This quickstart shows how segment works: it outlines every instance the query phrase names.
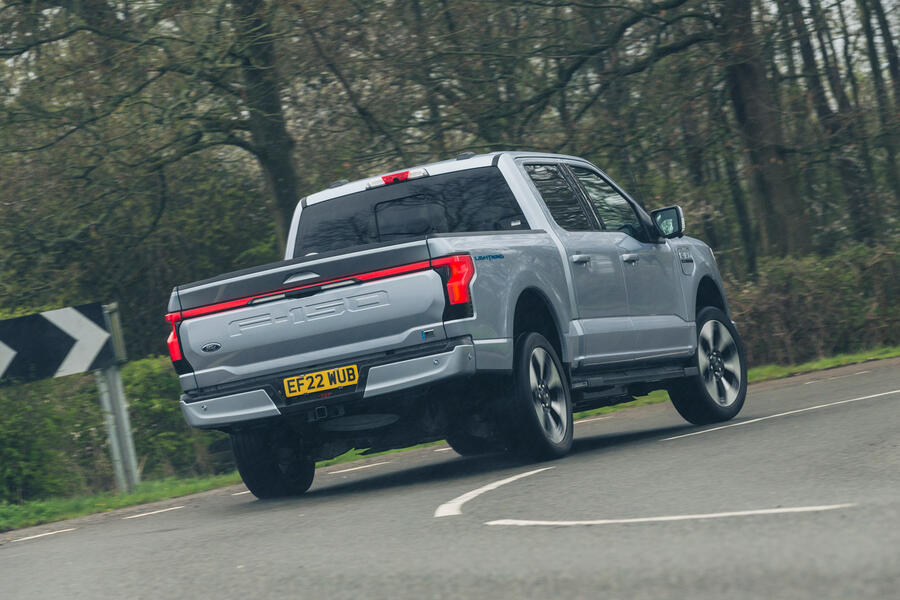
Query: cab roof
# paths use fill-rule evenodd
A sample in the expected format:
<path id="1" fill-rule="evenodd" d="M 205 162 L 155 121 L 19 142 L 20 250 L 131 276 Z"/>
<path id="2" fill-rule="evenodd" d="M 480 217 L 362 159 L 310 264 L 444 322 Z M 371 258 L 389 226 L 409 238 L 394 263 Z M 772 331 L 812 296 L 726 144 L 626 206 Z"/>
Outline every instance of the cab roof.
<path id="1" fill-rule="evenodd" d="M 383 173 L 373 176 L 339 185 L 311 194 L 303 199 L 300 203 L 304 206 L 363 191 L 369 188 L 369 182 L 382 177 L 386 177 L 391 174 L 425 169 L 430 176 L 488 166 L 497 165 L 501 157 L 508 157 L 514 160 L 521 158 L 542 158 L 584 160 L 573 156 L 538 152 L 516 151 L 499 151 L 491 153 L 480 154 L 462 158 L 456 158 Z"/>

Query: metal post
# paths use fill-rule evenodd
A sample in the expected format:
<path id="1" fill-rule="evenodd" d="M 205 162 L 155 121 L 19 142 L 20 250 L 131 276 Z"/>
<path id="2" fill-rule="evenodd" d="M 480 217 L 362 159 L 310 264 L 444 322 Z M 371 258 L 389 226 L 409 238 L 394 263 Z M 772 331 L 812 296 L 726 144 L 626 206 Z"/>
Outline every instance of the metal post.
<path id="1" fill-rule="evenodd" d="M 118 366 L 127 360 L 122 329 L 120 321 L 117 302 L 102 306 L 107 328 L 110 333 L 114 355 L 117 363 L 104 370 L 102 374 L 98 374 L 98 382 L 103 378 L 105 385 L 100 389 L 105 389 L 112 416 L 117 449 L 119 456 L 119 461 L 125 483 L 125 490 L 132 491 L 140 481 L 125 393 Z M 110 432 L 111 444 L 113 432 Z"/>
<path id="2" fill-rule="evenodd" d="M 107 305 L 103 305 L 104 316 L 106 321 L 107 329 L 110 333 L 113 350 L 116 362 L 120 364 L 127 361 L 123 331 L 121 326 L 118 303 L 114 302 Z"/>
<path id="3" fill-rule="evenodd" d="M 123 466 L 121 450 L 119 444 L 119 436 L 117 430 L 114 414 L 112 408 L 108 384 L 104 372 L 97 370 L 95 375 L 99 392 L 101 405 L 110 446 L 113 468 L 117 489 L 123 493 L 129 489 Z"/>
<path id="4" fill-rule="evenodd" d="M 129 491 L 134 489 L 140 481 L 130 422 L 124 390 L 118 367 L 114 365 L 103 371 L 108 384 L 111 403 L 113 408 L 122 460 Z"/>

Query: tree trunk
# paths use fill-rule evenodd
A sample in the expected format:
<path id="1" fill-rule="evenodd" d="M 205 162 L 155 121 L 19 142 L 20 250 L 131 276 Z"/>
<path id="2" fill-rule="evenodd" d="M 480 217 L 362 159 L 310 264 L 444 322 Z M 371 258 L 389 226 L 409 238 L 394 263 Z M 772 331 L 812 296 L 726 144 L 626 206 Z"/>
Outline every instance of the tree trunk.
<path id="1" fill-rule="evenodd" d="M 847 205 L 853 237 L 859 241 L 869 240 L 873 236 L 872 209 L 869 201 L 870 195 L 861 168 L 847 152 L 847 148 L 856 141 L 851 121 L 843 119 L 831 109 L 819 71 L 809 33 L 802 12 L 799 0 L 780 0 L 781 9 L 790 14 L 799 43 L 804 75 L 816 113 L 829 137 L 825 152 L 830 154 L 833 148 L 837 149 L 837 170 Z M 849 108 L 849 104 L 837 78 L 837 74 L 833 74 L 834 78 L 831 83 L 842 106 Z M 825 57 L 826 69 L 828 68 L 827 49 L 823 44 L 822 51 Z M 816 0 L 811 0 L 814 12 Z"/>
<path id="2" fill-rule="evenodd" d="M 871 15 L 868 2 L 872 0 L 856 0 L 860 10 L 860 17 L 865 35 L 867 53 L 869 60 L 878 109 L 879 119 L 882 129 L 879 141 L 887 153 L 887 160 L 886 171 L 888 180 L 895 198 L 895 202 L 900 206 L 900 179 L 897 172 L 897 154 L 888 101 L 879 59 L 877 52 L 874 33 L 871 23 Z"/>
<path id="3" fill-rule="evenodd" d="M 726 78 L 736 119 L 748 152 L 758 210 L 762 221 L 763 247 L 766 252 L 782 255 L 805 251 L 810 244 L 806 211 L 796 192 L 795 180 L 783 146 L 783 134 L 778 109 L 772 95 L 759 52 L 759 41 L 754 34 L 750 0 L 725 0 L 721 24 L 720 39 L 730 59 L 726 69 Z"/>
<path id="4" fill-rule="evenodd" d="M 885 48 L 885 52 L 887 56 L 889 73 L 892 81 L 895 110 L 900 110 L 900 58 L 890 30 L 890 27 L 883 7 L 880 0 L 869 0 L 878 22 Z"/>
<path id="5" fill-rule="evenodd" d="M 721 159 L 724 165 L 726 179 L 734 209 L 744 256 L 746 269 L 751 278 L 755 278 L 757 267 L 757 245 L 753 224 L 732 152 L 731 147 L 727 147 L 721 153 Z M 716 121 L 720 126 L 729 123 L 721 103 L 713 100 L 710 104 L 710 117 Z M 718 161 L 717 156 L 714 160 Z"/>
<path id="6" fill-rule="evenodd" d="M 255 154 L 264 172 L 267 186 L 274 198 L 274 215 L 280 246 L 284 250 L 290 222 L 298 200 L 299 181 L 292 154 L 295 143 L 288 131 L 281 103 L 282 82 L 278 73 L 273 31 L 269 19 L 271 10 L 263 0 L 245 0 L 234 5 L 239 17 L 235 24 L 241 42 L 242 70 L 246 87 L 244 98 L 249 114 L 250 130 Z"/>

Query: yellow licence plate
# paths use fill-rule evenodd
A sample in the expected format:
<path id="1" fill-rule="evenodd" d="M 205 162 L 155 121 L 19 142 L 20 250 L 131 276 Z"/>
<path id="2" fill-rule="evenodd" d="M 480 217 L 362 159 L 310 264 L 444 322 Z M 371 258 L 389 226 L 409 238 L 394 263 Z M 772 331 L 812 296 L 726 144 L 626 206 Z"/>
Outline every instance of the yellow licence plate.
<path id="1" fill-rule="evenodd" d="M 283 379 L 284 388 L 286 396 L 290 397 L 356 385 L 358 381 L 358 370 L 356 365 L 350 365 L 337 368 L 324 370 Z"/>

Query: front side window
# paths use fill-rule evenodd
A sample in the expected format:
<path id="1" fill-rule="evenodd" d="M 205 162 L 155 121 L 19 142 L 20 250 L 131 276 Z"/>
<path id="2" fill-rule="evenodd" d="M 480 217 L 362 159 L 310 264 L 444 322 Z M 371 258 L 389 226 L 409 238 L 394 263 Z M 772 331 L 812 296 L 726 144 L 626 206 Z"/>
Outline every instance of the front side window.
<path id="1" fill-rule="evenodd" d="M 643 228 L 631 204 L 605 180 L 596 173 L 586 168 L 571 166 L 572 172 L 585 189 L 590 200 L 600 217 L 605 230 L 612 231 L 621 231 L 638 239 L 643 239 Z"/>
<path id="2" fill-rule="evenodd" d="M 527 164 L 525 169 L 544 201 L 555 222 L 561 227 L 569 231 L 591 231 L 595 229 L 576 193 L 563 176 L 557 165 L 545 165 Z"/>

